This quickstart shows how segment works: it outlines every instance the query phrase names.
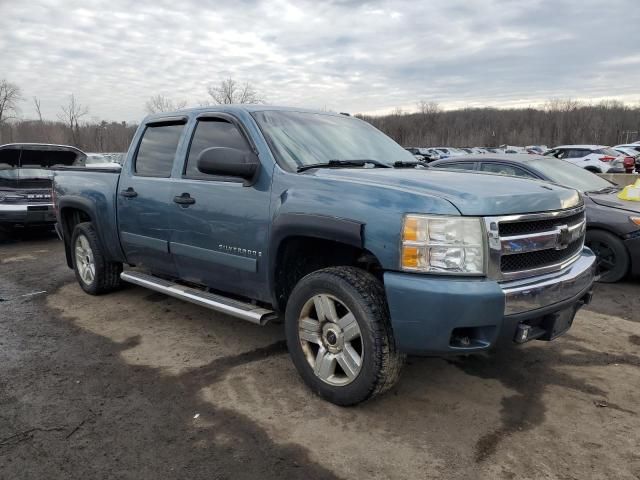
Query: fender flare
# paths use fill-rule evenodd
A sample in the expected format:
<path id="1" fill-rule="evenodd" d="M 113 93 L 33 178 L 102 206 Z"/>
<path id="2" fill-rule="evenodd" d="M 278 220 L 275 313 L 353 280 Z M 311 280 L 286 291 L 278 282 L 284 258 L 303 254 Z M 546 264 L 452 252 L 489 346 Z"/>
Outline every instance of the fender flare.
<path id="1" fill-rule="evenodd" d="M 276 286 L 276 274 L 279 250 L 282 242 L 291 237 L 312 237 L 347 244 L 359 248 L 364 248 L 363 232 L 365 224 L 353 220 L 337 217 L 313 214 L 297 213 L 284 213 L 279 215 L 272 221 L 269 245 L 269 267 L 268 274 L 271 298 L 274 306 L 278 305 Z"/>
<path id="2" fill-rule="evenodd" d="M 80 197 L 66 197 L 59 200 L 57 208 L 59 213 L 58 216 L 60 223 L 64 243 L 66 260 L 69 268 L 73 268 L 73 264 L 71 256 L 71 236 L 73 232 L 68 230 L 62 219 L 62 213 L 64 209 L 69 208 L 79 210 L 88 215 L 92 223 L 96 226 L 95 206 L 87 199 Z M 104 242 L 100 231 L 96 227 L 96 233 L 101 243 L 104 244 Z"/>

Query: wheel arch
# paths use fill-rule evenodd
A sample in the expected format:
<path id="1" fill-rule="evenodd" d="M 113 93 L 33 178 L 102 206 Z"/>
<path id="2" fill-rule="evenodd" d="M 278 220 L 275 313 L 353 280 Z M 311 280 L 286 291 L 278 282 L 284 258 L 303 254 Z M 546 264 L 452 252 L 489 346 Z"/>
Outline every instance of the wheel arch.
<path id="1" fill-rule="evenodd" d="M 273 221 L 269 246 L 270 257 L 269 272 L 270 293 L 273 305 L 280 311 L 284 311 L 289 295 L 298 281 L 307 274 L 326 267 L 343 265 L 358 266 L 373 272 L 381 272 L 380 263 L 373 253 L 364 248 L 364 224 L 353 220 L 320 215 L 292 213 L 286 213 L 279 216 Z"/>
<path id="2" fill-rule="evenodd" d="M 90 202 L 82 198 L 71 198 L 67 199 L 62 199 L 58 207 L 58 216 L 64 242 L 66 261 L 69 268 L 73 268 L 73 264 L 71 256 L 71 236 L 76 225 L 80 223 L 89 221 L 95 224 L 95 213 Z M 98 236 L 101 234 L 97 232 Z"/>

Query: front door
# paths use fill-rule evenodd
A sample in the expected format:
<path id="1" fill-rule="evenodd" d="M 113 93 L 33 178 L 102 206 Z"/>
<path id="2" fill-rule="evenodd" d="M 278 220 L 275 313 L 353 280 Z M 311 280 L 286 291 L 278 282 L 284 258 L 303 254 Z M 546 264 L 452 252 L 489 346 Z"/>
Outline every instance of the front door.
<path id="1" fill-rule="evenodd" d="M 169 249 L 169 239 L 171 234 L 170 217 L 174 204 L 171 200 L 171 181 L 170 177 L 176 154 L 185 126 L 184 120 L 170 122 L 147 124 L 136 151 L 133 156 L 122 171 L 117 194 L 118 218 L 121 241 L 128 262 L 140 266 L 153 273 L 177 277 L 177 269 Z"/>
<path id="2" fill-rule="evenodd" d="M 251 149 L 246 137 L 229 118 L 223 117 L 200 118 L 195 129 L 181 174 L 173 180 L 172 191 L 173 200 L 171 216 L 174 230 L 170 242 L 170 249 L 174 257 L 181 279 L 205 285 L 221 291 L 229 291 L 252 298 L 260 298 L 267 281 L 266 252 L 269 222 L 270 182 L 270 173 L 261 167 L 254 183 L 246 186 L 240 178 L 223 178 L 201 173 L 197 168 L 198 155 L 205 149 L 213 147 L 226 147 L 240 149 Z"/>

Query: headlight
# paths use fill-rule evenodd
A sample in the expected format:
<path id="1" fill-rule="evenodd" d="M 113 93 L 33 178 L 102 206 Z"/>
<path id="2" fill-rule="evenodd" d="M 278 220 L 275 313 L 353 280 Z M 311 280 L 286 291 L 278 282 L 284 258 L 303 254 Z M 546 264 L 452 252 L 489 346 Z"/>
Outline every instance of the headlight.
<path id="1" fill-rule="evenodd" d="M 640 216 L 630 216 L 629 218 L 631 222 L 635 224 L 636 225 L 640 226 Z"/>
<path id="2" fill-rule="evenodd" d="M 484 274 L 484 235 L 480 218 L 455 217 L 408 214 L 404 219 L 402 236 L 401 257 L 401 268 L 406 271 L 435 273 L 466 274 L 479 275 Z"/>

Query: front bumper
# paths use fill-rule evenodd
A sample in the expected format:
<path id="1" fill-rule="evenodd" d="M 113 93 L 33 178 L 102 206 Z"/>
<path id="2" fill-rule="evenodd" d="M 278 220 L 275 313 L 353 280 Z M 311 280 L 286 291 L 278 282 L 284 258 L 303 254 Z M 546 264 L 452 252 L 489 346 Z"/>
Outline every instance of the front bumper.
<path id="1" fill-rule="evenodd" d="M 30 204 L 0 204 L 0 223 L 4 224 L 19 225 L 30 225 L 53 224 L 56 220 L 55 213 L 52 203 L 34 203 Z"/>
<path id="2" fill-rule="evenodd" d="M 627 238 L 624 242 L 629 254 L 631 262 L 630 273 L 635 276 L 640 276 L 640 235 L 635 236 Z"/>
<path id="3" fill-rule="evenodd" d="M 390 272 L 385 272 L 384 281 L 396 345 L 402 353 L 428 355 L 459 354 L 487 350 L 497 346 L 514 343 L 524 326 L 531 334 L 531 338 L 551 339 L 567 330 L 557 332 L 560 317 L 570 326 L 574 312 L 590 300 L 592 286 L 595 276 L 595 255 L 586 247 L 577 261 L 561 271 L 521 280 L 499 283 L 494 280 L 420 275 Z"/>

